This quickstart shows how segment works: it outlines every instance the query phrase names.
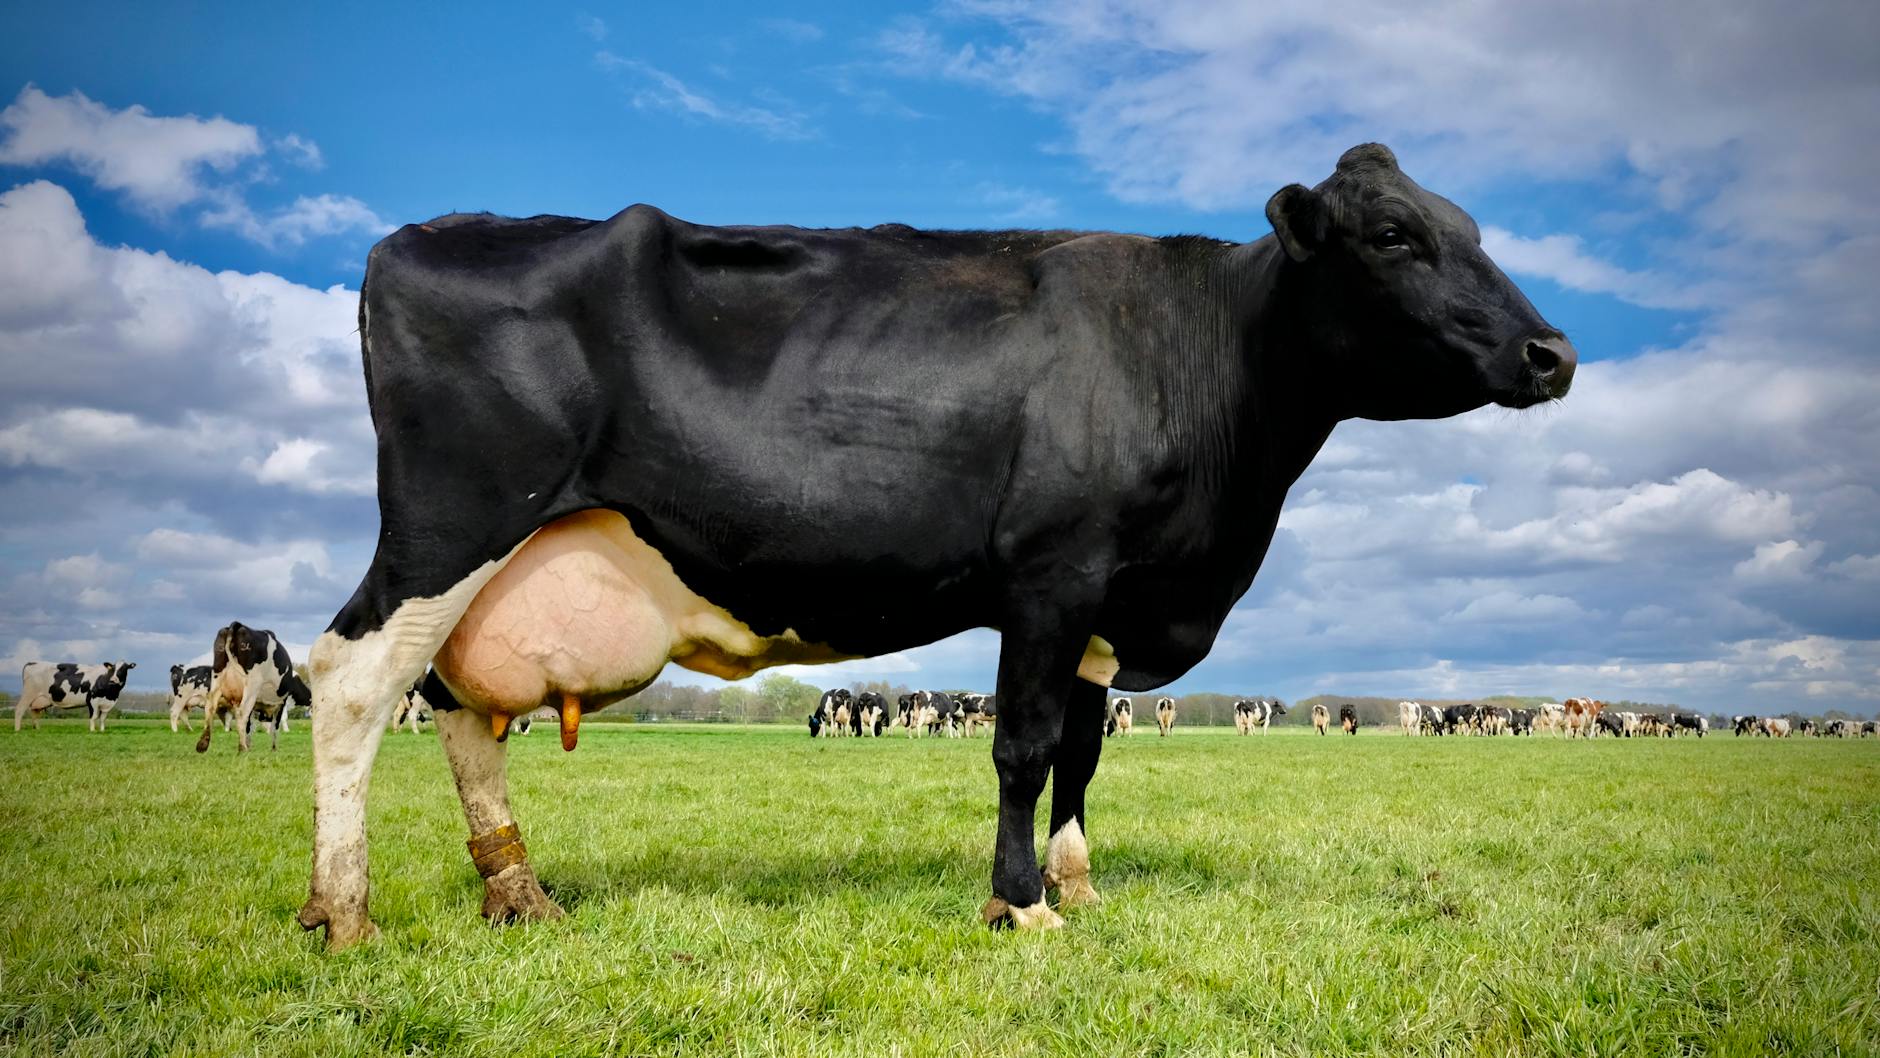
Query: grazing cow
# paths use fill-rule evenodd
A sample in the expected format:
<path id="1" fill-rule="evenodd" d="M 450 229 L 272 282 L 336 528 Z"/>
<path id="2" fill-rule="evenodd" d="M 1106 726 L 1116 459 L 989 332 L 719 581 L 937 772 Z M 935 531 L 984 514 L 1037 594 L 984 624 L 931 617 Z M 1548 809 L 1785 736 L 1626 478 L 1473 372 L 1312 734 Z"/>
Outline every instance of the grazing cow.
<path id="1" fill-rule="evenodd" d="M 212 671 L 211 666 L 203 665 L 185 668 L 181 665 L 173 665 L 170 670 L 171 680 L 171 691 L 168 703 L 172 732 L 191 729 L 189 710 L 193 708 L 206 707 Z"/>
<path id="2" fill-rule="evenodd" d="M 1595 734 L 1595 722 L 1605 707 L 1605 703 L 1596 700 L 1584 698 L 1568 698 L 1563 704 L 1563 720 L 1568 738 L 1580 735 L 1591 737 Z"/>
<path id="3" fill-rule="evenodd" d="M 887 712 L 885 697 L 875 692 L 864 692 L 856 697 L 851 718 L 851 726 L 855 736 L 879 737 L 886 722 Z"/>
<path id="4" fill-rule="evenodd" d="M 1157 698 L 1156 707 L 1156 716 L 1160 736 L 1168 735 L 1175 721 L 1176 715 L 1174 699 L 1167 697 Z"/>
<path id="5" fill-rule="evenodd" d="M 977 627 L 1000 628 L 997 833 L 986 922 L 1030 928 L 1060 925 L 1045 889 L 1067 906 L 1090 901 L 1084 795 L 1102 744 L 1097 719 L 1110 687 L 1140 692 L 1169 684 L 1200 661 L 1263 561 L 1288 490 L 1342 419 L 1442 418 L 1491 403 L 1522 409 L 1566 395 L 1576 353 L 1483 252 L 1475 222 L 1404 175 L 1386 147 L 1354 147 L 1318 187 L 1286 186 L 1266 206 L 1274 235 L 1248 244 L 1082 232 L 922 232 L 898 225 L 861 230 L 697 226 L 640 205 L 605 221 L 453 215 L 399 229 L 368 254 L 358 326 L 379 450 L 377 550 L 359 586 L 315 646 L 314 871 L 300 921 L 338 949 L 368 936 L 365 781 L 394 698 L 433 660 L 450 702 L 425 687 L 445 734 L 492 920 L 558 914 L 529 866 L 504 788 L 502 738 L 510 718 L 549 704 L 573 746 L 583 711 L 629 696 L 669 663 L 732 679 L 775 665 L 880 655 Z M 1052 789 L 1043 871 L 1032 838 L 1038 799 Z"/>
<path id="6" fill-rule="evenodd" d="M 1860 733 L 1863 738 L 1880 734 L 1880 721 L 1868 721 L 1861 724 Z"/>
<path id="7" fill-rule="evenodd" d="M 1418 733 L 1422 725 L 1422 706 L 1418 703 L 1411 701 L 1400 701 L 1398 705 L 1400 727 L 1407 738 Z"/>
<path id="8" fill-rule="evenodd" d="M 807 721 L 810 735 L 813 739 L 819 737 L 824 721 L 820 713 L 814 711 L 807 715 Z"/>
<path id="9" fill-rule="evenodd" d="M 1448 734 L 1473 734 L 1477 732 L 1478 707 L 1469 702 L 1445 708 L 1443 712 L 1443 727 Z"/>
<path id="10" fill-rule="evenodd" d="M 1776 738 L 1790 738 L 1792 731 L 1792 724 L 1789 719 L 1780 717 L 1762 719 L 1762 731 L 1767 737 Z"/>
<path id="11" fill-rule="evenodd" d="M 128 661 L 87 665 L 34 661 L 23 665 L 21 693 L 15 704 L 15 731 L 21 731 L 24 718 L 30 711 L 36 731 L 45 710 L 55 708 L 87 708 L 88 730 L 103 732 L 108 712 L 114 707 L 123 690 L 129 671 L 137 665 Z"/>
<path id="12" fill-rule="evenodd" d="M 1682 714 L 1673 711 L 1670 715 L 1670 721 L 1674 731 L 1690 731 L 1701 739 L 1709 731 L 1709 722 L 1707 717 L 1701 714 L 1686 713 Z"/>
<path id="13" fill-rule="evenodd" d="M 1261 699 L 1237 700 L 1234 704 L 1234 709 L 1236 728 L 1239 734 L 1249 734 L 1257 728 L 1264 734 L 1269 733 L 1271 720 L 1277 715 L 1283 715 L 1287 712 L 1278 700 L 1269 701 Z"/>
<path id="14" fill-rule="evenodd" d="M 1116 699 L 1110 703 L 1108 719 L 1105 730 L 1106 737 L 1113 734 L 1130 735 L 1133 730 L 1133 709 L 1131 700 L 1126 697 Z"/>
<path id="15" fill-rule="evenodd" d="M 205 713 L 205 725 L 195 748 L 198 753 L 209 750 L 214 725 L 208 721 L 233 709 L 239 753 L 249 750 L 251 725 L 257 715 L 267 726 L 271 736 L 271 748 L 278 748 L 278 737 L 286 710 L 294 706 L 311 706 L 311 696 L 305 683 L 296 674 L 289 653 L 272 632 L 233 622 L 216 633 L 213 651 L 211 686 Z M 378 722 L 382 728 L 389 721 L 392 710 L 387 710 Z M 403 692 L 403 688 L 391 703 L 395 707 Z"/>
<path id="16" fill-rule="evenodd" d="M 1620 717 L 1614 713 L 1601 711 L 1592 714 L 1592 723 L 1586 733 L 1586 737 L 1594 737 L 1601 731 L 1616 737 L 1624 735 L 1623 723 Z"/>
<path id="17" fill-rule="evenodd" d="M 1359 719 L 1355 708 L 1350 704 L 1343 704 L 1339 710 L 1341 728 L 1346 735 L 1355 735 L 1359 726 Z"/>
<path id="18" fill-rule="evenodd" d="M 1478 720 L 1484 734 L 1497 735 L 1506 733 L 1511 721 L 1512 713 L 1509 708 L 1498 706 L 1486 706 L 1479 709 Z"/>
<path id="19" fill-rule="evenodd" d="M 1806 736 L 1815 737 L 1819 737 L 1819 728 L 1816 721 L 1812 719 L 1802 719 L 1794 725 L 1796 733 Z"/>
<path id="20" fill-rule="evenodd" d="M 1329 709 L 1322 703 L 1315 703 L 1312 707 L 1312 722 L 1317 733 L 1322 736 L 1326 734 L 1330 721 Z"/>
<path id="21" fill-rule="evenodd" d="M 1761 719 L 1753 715 L 1737 715 L 1732 718 L 1733 733 L 1736 738 L 1747 734 L 1753 736 L 1759 733 L 1761 728 Z"/>
<path id="22" fill-rule="evenodd" d="M 1532 737 L 1536 720 L 1536 711 L 1529 709 L 1513 709 L 1509 711 L 1508 724 L 1508 731 L 1515 736 L 1526 735 Z"/>
<path id="23" fill-rule="evenodd" d="M 849 713 L 853 702 L 853 694 L 846 688 L 833 688 L 822 693 L 813 716 L 818 720 L 814 726 L 817 732 L 823 736 L 832 737 L 843 734 L 847 727 Z"/>
<path id="24" fill-rule="evenodd" d="M 962 692 L 954 696 L 959 712 L 965 736 L 974 737 L 980 725 L 991 726 L 995 724 L 997 718 L 995 697 L 991 695 Z"/>
<path id="25" fill-rule="evenodd" d="M 433 714 L 430 705 L 423 697 L 421 687 L 424 680 L 421 679 L 405 692 L 395 709 L 389 729 L 394 732 L 401 726 L 408 726 L 412 734 L 420 733 L 422 721 L 432 718 Z"/>
<path id="26" fill-rule="evenodd" d="M 1424 705 L 1420 707 L 1419 728 L 1422 734 L 1439 737 L 1443 735 L 1447 726 L 1447 714 L 1445 709 L 1431 705 Z"/>

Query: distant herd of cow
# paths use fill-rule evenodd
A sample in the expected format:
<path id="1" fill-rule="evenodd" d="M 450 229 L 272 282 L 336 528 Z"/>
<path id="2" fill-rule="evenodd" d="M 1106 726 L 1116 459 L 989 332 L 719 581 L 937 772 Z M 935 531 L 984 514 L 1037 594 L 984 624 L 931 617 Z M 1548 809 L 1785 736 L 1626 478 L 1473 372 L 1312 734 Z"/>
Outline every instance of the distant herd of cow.
<path id="1" fill-rule="evenodd" d="M 256 721 L 268 730 L 272 747 L 287 728 L 290 708 L 311 708 L 311 693 L 275 634 L 234 622 L 216 633 L 210 666 L 171 666 L 169 708 L 172 731 L 191 729 L 191 710 L 202 709 L 205 721 L 196 749 L 208 750 L 214 720 L 226 730 L 239 731 L 239 746 L 246 751 Z M 1597 699 L 1572 698 L 1531 709 L 1469 704 L 1439 707 L 1411 701 L 1399 702 L 1399 725 L 1403 735 L 1531 735 L 1542 731 L 1564 736 L 1667 737 L 1687 733 L 1702 737 L 1711 729 L 1708 718 L 1697 713 L 1613 711 Z M 967 692 L 917 691 L 899 696 L 895 713 L 880 693 L 836 688 L 825 692 L 807 719 L 811 737 L 882 736 L 895 729 L 908 736 L 971 737 L 997 722 L 997 696 Z M 87 665 L 35 661 L 25 664 L 15 715 L 16 732 L 29 712 L 36 726 L 47 708 L 86 708 L 89 730 L 101 731 L 136 663 L 128 661 Z M 1794 735 L 1847 738 L 1880 735 L 1878 723 L 1843 718 L 1824 721 L 1745 715 L 1732 718 L 1734 734 L 1782 738 Z M 1266 732 L 1274 718 L 1288 713 L 1280 701 L 1256 698 L 1233 702 L 1236 733 Z M 391 726 L 417 730 L 431 709 L 414 686 L 397 706 Z M 1133 701 L 1121 696 L 1110 701 L 1104 720 L 1104 736 L 1133 734 Z M 1165 696 L 1154 700 L 1158 732 L 1166 737 L 1176 722 L 1176 700 Z M 1346 734 L 1356 734 L 1361 722 L 1355 705 L 1345 704 L 1338 709 L 1338 727 Z M 1312 705 L 1311 722 L 1321 736 L 1332 726 L 1332 711 L 1323 703 Z M 528 734 L 530 717 L 522 716 L 514 724 L 514 733 Z"/>

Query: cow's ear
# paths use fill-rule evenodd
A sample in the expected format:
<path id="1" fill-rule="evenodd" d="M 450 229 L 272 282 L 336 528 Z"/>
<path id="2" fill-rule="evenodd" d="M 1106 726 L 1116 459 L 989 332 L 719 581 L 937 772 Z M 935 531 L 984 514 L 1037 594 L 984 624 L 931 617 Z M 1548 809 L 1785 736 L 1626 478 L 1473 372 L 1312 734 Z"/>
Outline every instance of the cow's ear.
<path id="1" fill-rule="evenodd" d="M 1326 232 L 1326 220 L 1323 202 L 1315 192 L 1303 185 L 1293 184 L 1282 188 L 1269 199 L 1265 211 L 1277 237 L 1288 256 L 1295 261 L 1303 261 L 1309 258 L 1322 242 Z"/>

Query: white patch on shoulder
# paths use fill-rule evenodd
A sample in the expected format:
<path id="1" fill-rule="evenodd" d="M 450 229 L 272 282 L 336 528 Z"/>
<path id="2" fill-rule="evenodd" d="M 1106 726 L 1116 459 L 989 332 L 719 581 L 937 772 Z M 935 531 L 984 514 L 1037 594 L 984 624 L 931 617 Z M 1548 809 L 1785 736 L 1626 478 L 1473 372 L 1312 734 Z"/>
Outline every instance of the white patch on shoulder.
<path id="1" fill-rule="evenodd" d="M 1111 686 L 1120 669 L 1120 664 L 1110 643 L 1099 636 L 1091 636 L 1076 673 L 1079 678 L 1106 688 Z"/>

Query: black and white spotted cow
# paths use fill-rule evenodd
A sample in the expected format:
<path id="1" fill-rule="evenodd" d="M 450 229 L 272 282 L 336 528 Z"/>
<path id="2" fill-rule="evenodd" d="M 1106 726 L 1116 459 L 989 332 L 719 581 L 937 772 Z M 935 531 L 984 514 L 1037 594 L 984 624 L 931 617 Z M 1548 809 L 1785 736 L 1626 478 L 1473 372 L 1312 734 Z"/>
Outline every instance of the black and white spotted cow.
<path id="1" fill-rule="evenodd" d="M 87 708 L 88 730 L 103 732 L 108 713 L 115 705 L 122 692 L 129 672 L 137 663 L 125 661 L 87 665 L 34 661 L 23 665 L 21 692 L 15 704 L 15 731 L 21 731 L 24 717 L 30 712 L 36 731 L 44 711 L 51 708 Z"/>
<path id="2" fill-rule="evenodd" d="M 1511 734 L 1516 736 L 1525 735 L 1532 737 L 1536 718 L 1536 710 L 1521 708 L 1510 710 L 1508 729 Z"/>
<path id="3" fill-rule="evenodd" d="M 1264 734 L 1269 733 L 1269 725 L 1275 716 L 1285 714 L 1286 709 L 1276 700 L 1251 699 L 1253 700 L 1237 700 L 1234 704 L 1235 723 L 1237 732 L 1242 735 L 1250 734 L 1257 729 Z"/>
<path id="4" fill-rule="evenodd" d="M 1168 736 L 1175 722 L 1176 716 L 1175 702 L 1173 698 L 1167 697 L 1159 697 L 1156 702 L 1156 717 L 1160 736 Z"/>
<path id="5" fill-rule="evenodd" d="M 992 695 L 968 692 L 954 695 L 966 737 L 974 737 L 979 726 L 996 726 L 996 698 Z"/>
<path id="6" fill-rule="evenodd" d="M 296 673 L 286 648 L 271 631 L 251 628 L 237 621 L 218 631 L 213 644 L 211 682 L 203 730 L 195 747 L 197 752 L 206 752 L 210 746 L 215 718 L 232 709 L 240 753 L 249 750 L 252 724 L 257 718 L 267 726 L 271 736 L 271 748 L 276 748 L 288 708 L 312 706 L 311 691 Z"/>
<path id="7" fill-rule="evenodd" d="M 1445 731 L 1449 734 L 1479 734 L 1479 707 L 1470 703 L 1464 703 L 1443 709 Z"/>
<path id="8" fill-rule="evenodd" d="M 1326 734 L 1330 724 L 1330 713 L 1328 707 L 1322 703 L 1315 703 L 1311 710 L 1311 720 L 1316 733 L 1322 737 Z"/>
<path id="9" fill-rule="evenodd" d="M 508 718 L 551 705 L 572 747 L 582 713 L 648 686 L 669 663 L 734 680 L 772 666 L 879 656 L 982 626 L 1000 629 L 997 829 L 984 922 L 1030 929 L 1062 925 L 1056 909 L 1091 902 L 1084 794 L 1099 759 L 1101 710 L 1110 693 L 1161 689 L 1200 663 L 1265 559 L 1287 493 L 1343 419 L 1446 418 L 1488 404 L 1527 409 L 1566 395 L 1577 356 L 1481 248 L 1479 228 L 1460 208 L 1410 181 L 1384 146 L 1348 150 L 1325 182 L 1281 188 L 1266 205 L 1274 234 L 1249 243 L 1073 231 L 925 232 L 898 225 L 846 230 L 695 225 L 642 205 L 605 219 L 453 215 L 403 227 L 372 248 L 361 285 L 359 332 L 379 450 L 377 553 L 315 649 L 313 873 L 299 921 L 337 949 L 369 937 L 365 780 L 396 697 L 433 662 L 460 715 L 425 686 L 439 717 L 492 919 L 553 917 L 557 910 L 530 868 L 502 779 Z M 1049 786 L 1048 844 L 1039 857 L 1034 832 L 1039 798 Z"/>
<path id="10" fill-rule="evenodd" d="M 1880 721 L 1866 721 L 1861 724 L 1860 731 L 1861 737 L 1866 737 L 1880 735 Z"/>
<path id="11" fill-rule="evenodd" d="M 1419 729 L 1421 734 L 1428 736 L 1441 736 L 1446 733 L 1447 723 L 1447 715 L 1444 708 L 1432 705 L 1421 705 L 1419 715 Z"/>
<path id="12" fill-rule="evenodd" d="M 429 704 L 424 698 L 422 692 L 423 679 L 420 680 L 407 690 L 394 711 L 389 730 L 396 731 L 402 726 L 407 726 L 412 734 L 420 734 L 422 722 L 433 719 L 433 712 Z"/>
<path id="13" fill-rule="evenodd" d="M 1674 733 L 1687 731 L 1693 733 L 1700 739 L 1708 733 L 1709 725 L 1708 718 L 1702 714 L 1688 713 L 1678 713 L 1674 711 L 1670 713 L 1670 723 Z"/>
<path id="14" fill-rule="evenodd" d="M 812 732 L 827 737 L 832 737 L 847 734 L 850 716 L 853 706 L 853 694 L 848 688 L 832 688 L 824 692 L 820 698 L 813 717 Z"/>
<path id="15" fill-rule="evenodd" d="M 1127 737 L 1133 730 L 1133 706 L 1130 698 L 1120 696 L 1109 703 L 1105 725 L 1105 737 L 1119 734 Z"/>
<path id="16" fill-rule="evenodd" d="M 1340 706 L 1339 717 L 1341 730 L 1348 735 L 1355 735 L 1360 725 L 1358 714 L 1354 706 L 1350 704 L 1345 704 Z"/>
<path id="17" fill-rule="evenodd" d="M 210 665 L 202 665 L 185 668 L 181 665 L 172 665 L 170 672 L 170 682 L 171 690 L 168 702 L 170 721 L 173 733 L 182 730 L 191 730 L 189 711 L 195 708 L 205 708 L 205 715 L 212 670 Z"/>
<path id="18" fill-rule="evenodd" d="M 1593 722 L 1586 732 L 1589 738 L 1602 733 L 1617 737 L 1623 737 L 1626 733 L 1623 719 L 1612 710 L 1602 710 L 1593 715 Z"/>
<path id="19" fill-rule="evenodd" d="M 1737 715 L 1732 717 L 1733 737 L 1741 737 L 1745 735 L 1755 736 L 1761 732 L 1761 719 L 1754 715 Z"/>
<path id="20" fill-rule="evenodd" d="M 1480 710 L 1479 723 L 1484 733 L 1490 735 L 1506 734 L 1512 722 L 1512 709 L 1504 706 L 1485 706 Z"/>
<path id="21" fill-rule="evenodd" d="M 887 715 L 887 702 L 881 694 L 869 690 L 855 696 L 851 711 L 850 726 L 854 736 L 879 736 L 885 726 Z"/>

